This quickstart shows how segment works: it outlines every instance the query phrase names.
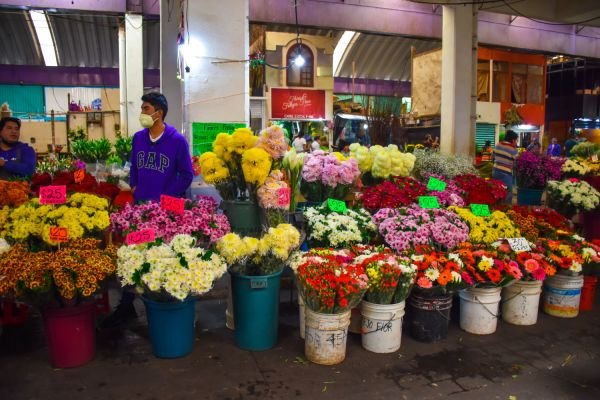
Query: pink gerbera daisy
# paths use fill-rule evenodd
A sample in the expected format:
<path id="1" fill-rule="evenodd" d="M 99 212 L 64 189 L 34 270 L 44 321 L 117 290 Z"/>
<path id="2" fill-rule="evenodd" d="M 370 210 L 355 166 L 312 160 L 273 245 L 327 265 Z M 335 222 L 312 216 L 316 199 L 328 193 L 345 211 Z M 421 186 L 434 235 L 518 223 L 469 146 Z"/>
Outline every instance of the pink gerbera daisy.
<path id="1" fill-rule="evenodd" d="M 427 289 L 432 287 L 432 282 L 427 278 L 423 276 L 417 280 L 417 285 L 422 288 Z"/>

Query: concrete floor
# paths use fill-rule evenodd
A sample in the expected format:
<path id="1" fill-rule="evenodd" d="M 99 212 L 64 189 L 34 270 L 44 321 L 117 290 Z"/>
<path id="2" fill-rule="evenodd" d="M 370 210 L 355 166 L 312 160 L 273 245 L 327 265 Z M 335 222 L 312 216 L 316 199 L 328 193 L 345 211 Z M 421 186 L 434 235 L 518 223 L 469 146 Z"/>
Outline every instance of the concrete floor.
<path id="1" fill-rule="evenodd" d="M 198 304 L 197 340 L 192 355 L 174 360 L 158 359 L 152 356 L 144 315 L 123 332 L 99 336 L 97 354 L 92 362 L 82 367 L 68 370 L 53 369 L 49 364 L 39 318 L 35 316 L 22 328 L 5 328 L 0 341 L 0 400 L 35 399 L 141 399 L 145 400 L 186 399 L 240 400 L 245 399 L 362 399 L 511 399 L 600 399 L 600 305 L 574 319 L 560 319 L 541 314 L 535 327 L 519 327 L 500 322 L 496 334 L 477 337 L 460 330 L 455 305 L 448 339 L 434 344 L 419 343 L 405 334 L 400 352 L 385 355 L 373 354 L 361 348 L 359 335 L 349 334 L 346 360 L 341 364 L 329 367 L 312 364 L 304 359 L 304 342 L 299 338 L 297 308 L 287 292 L 281 297 L 279 344 L 266 352 L 246 352 L 234 346 L 233 333 L 224 327 L 225 302 L 221 299 L 202 300 Z"/>

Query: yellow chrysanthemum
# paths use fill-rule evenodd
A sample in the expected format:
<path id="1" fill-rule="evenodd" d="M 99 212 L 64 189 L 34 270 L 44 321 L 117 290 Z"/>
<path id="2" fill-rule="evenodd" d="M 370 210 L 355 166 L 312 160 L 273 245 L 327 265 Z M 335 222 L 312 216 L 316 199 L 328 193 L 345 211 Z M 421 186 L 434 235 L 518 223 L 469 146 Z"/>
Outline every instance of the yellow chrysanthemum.
<path id="1" fill-rule="evenodd" d="M 219 133 L 213 143 L 213 150 L 214 154 L 222 159 L 227 162 L 231 160 L 232 152 L 232 139 L 230 135 L 226 133 Z"/>
<path id="2" fill-rule="evenodd" d="M 239 155 L 243 155 L 244 152 L 254 147 L 258 141 L 258 137 L 254 135 L 252 131 L 248 128 L 237 128 L 231 136 L 230 146 L 233 152 L 237 153 Z"/>
<path id="3" fill-rule="evenodd" d="M 242 168 L 245 180 L 247 183 L 259 186 L 263 184 L 269 174 L 272 164 L 272 160 L 268 153 L 263 148 L 252 148 L 244 152 L 242 156 Z"/>

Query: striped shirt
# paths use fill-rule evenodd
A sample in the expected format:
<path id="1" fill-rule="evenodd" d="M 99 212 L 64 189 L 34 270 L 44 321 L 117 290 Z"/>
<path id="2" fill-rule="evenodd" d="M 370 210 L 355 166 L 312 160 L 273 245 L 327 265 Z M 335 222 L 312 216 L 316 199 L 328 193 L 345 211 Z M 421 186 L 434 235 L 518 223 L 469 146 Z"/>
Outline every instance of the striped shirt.
<path id="1" fill-rule="evenodd" d="M 517 148 L 508 142 L 501 142 L 497 144 L 494 150 L 494 163 L 493 168 L 498 170 L 512 175 L 514 163 L 516 156 L 518 152 Z"/>

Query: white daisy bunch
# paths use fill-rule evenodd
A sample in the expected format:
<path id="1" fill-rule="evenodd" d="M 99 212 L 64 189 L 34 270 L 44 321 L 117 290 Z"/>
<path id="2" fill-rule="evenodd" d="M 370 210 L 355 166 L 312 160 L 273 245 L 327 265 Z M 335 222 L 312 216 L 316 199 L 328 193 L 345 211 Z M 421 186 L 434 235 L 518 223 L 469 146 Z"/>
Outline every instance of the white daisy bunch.
<path id="1" fill-rule="evenodd" d="M 375 235 L 377 228 L 368 212 L 363 209 L 354 210 L 348 209 L 346 214 L 342 214 L 330 211 L 326 205 L 315 207 L 311 207 L 305 210 L 304 215 L 308 225 L 309 240 L 316 246 L 337 248 L 348 247 L 355 244 L 367 244 L 371 238 Z"/>
<path id="2" fill-rule="evenodd" d="M 160 239 L 154 242 L 131 246 L 125 245 L 118 250 L 117 275 L 122 285 L 135 285 L 138 291 L 149 297 L 167 300 L 174 298 L 178 300 L 183 300 L 190 296 L 196 296 L 206 293 L 213 287 L 214 281 L 220 278 L 226 271 L 226 264 L 223 258 L 215 253 L 196 247 L 196 239 L 190 235 L 181 234 L 175 235 L 169 244 L 162 243 Z"/>

